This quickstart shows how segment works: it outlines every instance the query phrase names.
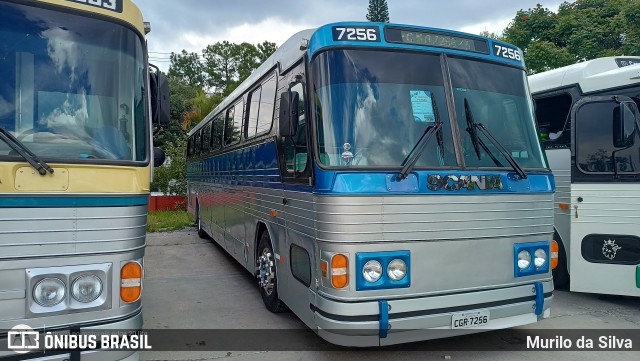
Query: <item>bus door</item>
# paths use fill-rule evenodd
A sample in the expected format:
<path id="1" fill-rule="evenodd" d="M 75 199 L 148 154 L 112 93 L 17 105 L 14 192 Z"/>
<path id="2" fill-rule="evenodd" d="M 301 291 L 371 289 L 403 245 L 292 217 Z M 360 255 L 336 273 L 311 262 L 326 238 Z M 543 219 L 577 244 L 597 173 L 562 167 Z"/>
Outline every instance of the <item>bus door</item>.
<path id="1" fill-rule="evenodd" d="M 306 115 L 304 83 L 294 80 L 290 84 L 289 93 L 282 96 L 290 96 L 291 107 L 297 107 L 291 114 L 298 118 L 294 136 L 284 138 L 281 145 L 280 156 L 281 172 L 284 185 L 283 196 L 286 244 L 280 251 L 285 260 L 281 265 L 281 271 L 279 275 L 279 282 L 284 282 L 286 287 L 279 288 L 280 296 L 292 310 L 310 327 L 314 327 L 313 317 L 309 310 L 309 289 L 312 283 L 312 272 L 315 246 L 314 227 L 314 220 L 309 215 L 313 213 L 313 195 L 310 180 L 312 167 L 311 156 L 309 149 L 309 120 Z"/>
<path id="2" fill-rule="evenodd" d="M 639 272 L 640 258 L 640 140 L 638 136 L 638 108 L 630 98 L 622 96 L 595 96 L 584 98 L 576 103 L 572 111 L 572 121 L 575 125 L 574 140 L 572 148 L 574 159 L 572 170 L 571 215 L 571 233 L 569 269 L 572 291 L 605 293 L 640 296 Z"/>

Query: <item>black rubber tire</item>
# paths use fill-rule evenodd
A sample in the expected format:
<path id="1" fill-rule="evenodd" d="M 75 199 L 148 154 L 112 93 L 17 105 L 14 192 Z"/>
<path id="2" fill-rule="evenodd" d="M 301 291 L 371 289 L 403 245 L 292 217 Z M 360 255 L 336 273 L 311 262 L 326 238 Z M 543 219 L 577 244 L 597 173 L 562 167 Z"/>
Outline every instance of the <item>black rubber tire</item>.
<path id="1" fill-rule="evenodd" d="M 197 232 L 198 236 L 202 239 L 209 239 L 210 237 L 202 227 L 201 223 L 199 202 L 197 202 L 196 205 L 196 216 L 195 223 L 196 221 Z"/>
<path id="2" fill-rule="evenodd" d="M 270 238 L 268 232 L 263 232 L 260 238 L 256 260 L 256 264 L 258 267 L 258 284 L 263 302 L 266 308 L 273 313 L 280 313 L 288 310 L 287 306 L 279 299 L 277 288 L 278 285 L 277 280 L 277 270 L 275 256 Z M 273 273 L 272 286 L 267 291 L 261 284 L 261 273 L 260 260 L 263 255 L 267 256 L 273 266 L 271 268 Z"/>
<path id="3" fill-rule="evenodd" d="M 565 249 L 562 241 L 557 232 L 554 232 L 554 239 L 558 244 L 559 251 L 558 252 L 558 264 L 556 268 L 552 271 L 554 283 L 554 288 L 564 288 L 568 287 L 570 279 L 567 267 L 567 258 Z"/>

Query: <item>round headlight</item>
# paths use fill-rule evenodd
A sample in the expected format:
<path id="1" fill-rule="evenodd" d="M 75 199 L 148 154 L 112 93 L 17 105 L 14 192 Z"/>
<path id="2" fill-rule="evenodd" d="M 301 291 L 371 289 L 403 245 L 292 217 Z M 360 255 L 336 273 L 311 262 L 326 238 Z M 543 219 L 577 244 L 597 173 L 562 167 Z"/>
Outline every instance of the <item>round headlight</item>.
<path id="1" fill-rule="evenodd" d="M 62 302 L 65 297 L 66 289 L 64 282 L 57 278 L 45 278 L 38 282 L 33 289 L 33 297 L 35 302 L 39 305 L 45 307 L 52 307 Z"/>
<path id="2" fill-rule="evenodd" d="M 382 266 L 379 261 L 373 260 L 369 260 L 364 266 L 362 272 L 364 277 L 366 281 L 371 283 L 375 282 L 379 280 L 382 274 Z"/>
<path id="3" fill-rule="evenodd" d="M 93 301 L 97 299 L 101 294 L 102 290 L 102 285 L 101 280 L 97 277 L 93 275 L 82 275 L 75 280 L 72 285 L 72 294 L 73 298 L 80 302 L 84 303 L 88 303 Z"/>
<path id="4" fill-rule="evenodd" d="M 537 249 L 534 254 L 534 263 L 537 268 L 541 268 L 546 264 L 547 260 L 547 256 L 546 252 L 542 249 Z"/>
<path id="5" fill-rule="evenodd" d="M 397 281 L 402 280 L 405 276 L 407 272 L 407 265 L 403 260 L 399 259 L 393 259 L 389 264 L 387 271 L 388 275 L 393 281 Z"/>
<path id="6" fill-rule="evenodd" d="M 518 261 L 517 261 L 519 269 L 523 270 L 528 269 L 531 264 L 531 255 L 529 251 L 523 250 L 518 253 Z"/>

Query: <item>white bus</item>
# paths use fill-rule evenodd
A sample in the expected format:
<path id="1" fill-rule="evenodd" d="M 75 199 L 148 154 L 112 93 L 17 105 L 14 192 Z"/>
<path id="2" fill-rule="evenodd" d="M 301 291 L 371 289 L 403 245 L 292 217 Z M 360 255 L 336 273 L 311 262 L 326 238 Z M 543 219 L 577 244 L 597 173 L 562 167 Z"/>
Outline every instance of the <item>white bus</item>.
<path id="1" fill-rule="evenodd" d="M 567 284 L 570 277 L 570 290 L 595 293 L 640 296 L 640 148 L 638 110 L 640 99 L 640 57 L 605 57 L 529 76 L 531 92 L 535 103 L 537 120 L 547 157 L 556 179 L 555 210 L 555 239 L 559 246 L 559 264 L 554 271 L 556 286 Z"/>

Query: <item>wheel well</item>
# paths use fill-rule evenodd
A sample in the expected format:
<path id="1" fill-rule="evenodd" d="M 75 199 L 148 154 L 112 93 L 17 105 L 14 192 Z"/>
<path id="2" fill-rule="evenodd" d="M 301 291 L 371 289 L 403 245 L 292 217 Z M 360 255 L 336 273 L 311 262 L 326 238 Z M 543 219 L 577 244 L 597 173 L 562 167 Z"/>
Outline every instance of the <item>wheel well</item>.
<path id="1" fill-rule="evenodd" d="M 254 256 L 253 260 L 257 259 L 258 255 L 258 250 L 259 242 L 261 237 L 264 232 L 268 232 L 268 230 L 265 223 L 261 222 L 258 222 L 254 239 L 253 250 Z"/>

